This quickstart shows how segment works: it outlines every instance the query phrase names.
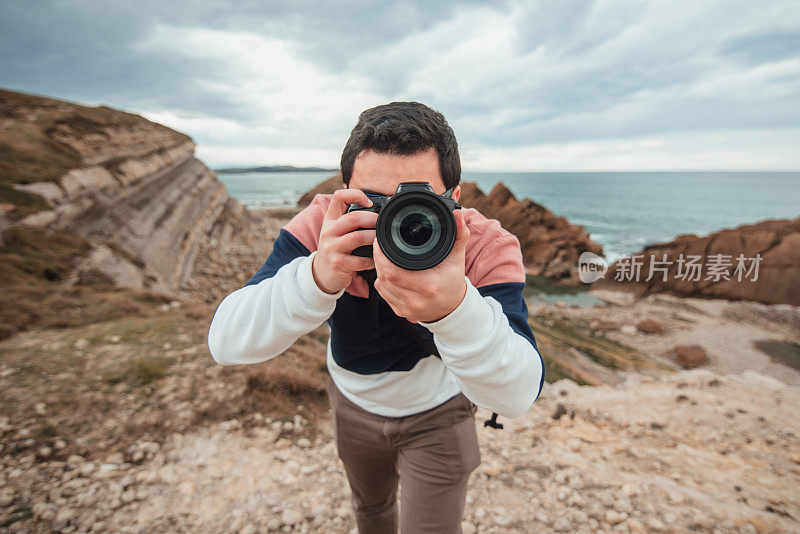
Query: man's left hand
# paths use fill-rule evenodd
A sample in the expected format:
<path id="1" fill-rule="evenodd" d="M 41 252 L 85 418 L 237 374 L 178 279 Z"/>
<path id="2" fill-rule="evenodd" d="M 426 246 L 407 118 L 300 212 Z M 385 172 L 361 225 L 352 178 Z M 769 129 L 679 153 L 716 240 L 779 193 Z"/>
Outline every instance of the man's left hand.
<path id="1" fill-rule="evenodd" d="M 450 314 L 459 306 L 466 294 L 465 267 L 465 255 L 466 245 L 470 234 L 460 210 L 453 211 L 457 227 L 456 240 L 450 254 L 439 264 L 433 268 L 419 271 L 412 271 L 400 268 L 393 263 L 384 255 L 377 242 L 377 237 L 373 242 L 373 254 L 377 278 L 375 282 L 375 288 L 398 316 L 403 317 L 412 322 L 434 322 L 442 319 Z"/>

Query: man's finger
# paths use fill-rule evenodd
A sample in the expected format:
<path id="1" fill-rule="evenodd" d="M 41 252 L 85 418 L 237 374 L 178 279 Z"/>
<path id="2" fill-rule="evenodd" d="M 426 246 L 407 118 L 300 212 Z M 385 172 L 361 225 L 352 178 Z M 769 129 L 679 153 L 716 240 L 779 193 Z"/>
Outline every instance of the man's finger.
<path id="1" fill-rule="evenodd" d="M 368 198 L 364 192 L 359 189 L 340 189 L 335 191 L 327 210 L 325 217 L 327 220 L 337 219 L 344 214 L 349 204 L 357 203 L 364 207 L 368 207 L 372 206 L 372 201 Z"/>
<path id="2" fill-rule="evenodd" d="M 374 229 L 377 221 L 378 214 L 370 211 L 355 211 L 346 214 L 331 222 L 326 229 L 327 235 L 337 236 L 341 236 L 360 228 L 367 229 Z"/>
<path id="3" fill-rule="evenodd" d="M 364 230 L 359 230 L 348 233 L 336 239 L 334 248 L 340 252 L 348 254 L 358 247 L 366 245 L 372 245 L 372 243 L 375 238 L 375 230 L 366 229 Z"/>
<path id="4" fill-rule="evenodd" d="M 454 249 L 465 249 L 470 236 L 470 232 L 464 219 L 462 210 L 454 210 L 454 215 L 456 222 L 457 230 L 456 239 L 454 245 Z"/>
<path id="5" fill-rule="evenodd" d="M 416 291 L 424 276 L 420 271 L 414 272 L 412 280 L 408 275 L 412 272 L 400 268 L 388 259 L 380 248 L 376 238 L 373 243 L 373 257 L 375 261 L 376 269 L 378 277 L 390 277 L 392 284 L 408 291 Z"/>

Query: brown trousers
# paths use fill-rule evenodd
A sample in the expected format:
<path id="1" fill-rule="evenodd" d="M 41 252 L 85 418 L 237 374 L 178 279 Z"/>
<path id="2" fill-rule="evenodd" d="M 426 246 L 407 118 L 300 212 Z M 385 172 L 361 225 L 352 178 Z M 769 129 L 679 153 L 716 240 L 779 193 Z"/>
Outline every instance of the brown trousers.
<path id="1" fill-rule="evenodd" d="M 384 417 L 362 409 L 343 396 L 329 376 L 327 386 L 331 409 L 331 422 L 339 456 L 343 462 L 352 493 L 353 507 L 360 534 L 396 534 L 398 530 L 398 481 L 400 488 L 399 525 L 401 534 L 431 533 L 444 534 L 461 532 L 461 522 L 464 510 L 468 480 L 471 472 L 480 465 L 481 459 L 474 419 L 477 408 L 462 392 L 437 407 L 405 417 Z"/>

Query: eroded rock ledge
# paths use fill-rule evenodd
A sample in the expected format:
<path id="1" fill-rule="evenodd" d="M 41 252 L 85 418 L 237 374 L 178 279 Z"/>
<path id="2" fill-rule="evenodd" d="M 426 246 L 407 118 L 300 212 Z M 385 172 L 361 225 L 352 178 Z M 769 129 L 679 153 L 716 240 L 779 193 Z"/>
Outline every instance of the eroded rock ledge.
<path id="1" fill-rule="evenodd" d="M 104 107 L 94 108 L 57 100 L 7 91 L 0 91 L 0 144 L 11 160 L 0 169 L 5 186 L 43 201 L 38 210 L 17 220 L 3 217 L 3 225 L 20 224 L 41 228 L 66 230 L 88 239 L 92 249 L 65 281 L 75 284 L 86 271 L 100 272 L 119 286 L 148 288 L 173 294 L 178 292 L 189 276 L 201 242 L 231 233 L 231 227 L 248 214 L 237 201 L 229 197 L 214 172 L 193 156 L 195 145 L 188 136 L 139 116 Z"/>
<path id="2" fill-rule="evenodd" d="M 770 220 L 723 230 L 701 237 L 694 235 L 681 235 L 671 242 L 654 244 L 631 256 L 641 264 L 637 282 L 636 269 L 630 258 L 622 259 L 610 266 L 605 278 L 593 284 L 592 289 L 625 290 L 639 296 L 657 293 L 668 293 L 679 296 L 718 298 L 755 301 L 767 304 L 781 304 L 800 305 L 800 217 L 792 220 Z M 698 273 L 688 265 L 692 256 L 701 268 Z M 744 271 L 737 272 L 739 255 L 743 256 Z M 650 278 L 650 267 L 654 260 L 653 276 Z M 752 264 L 758 255 L 757 270 Z"/>

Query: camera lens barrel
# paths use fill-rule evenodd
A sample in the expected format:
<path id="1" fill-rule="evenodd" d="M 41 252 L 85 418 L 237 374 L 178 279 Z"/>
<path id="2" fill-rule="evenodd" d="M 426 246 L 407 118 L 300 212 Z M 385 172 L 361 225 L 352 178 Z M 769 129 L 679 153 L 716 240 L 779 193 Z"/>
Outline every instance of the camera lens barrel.
<path id="1" fill-rule="evenodd" d="M 379 213 L 375 229 L 378 244 L 386 257 L 396 265 L 406 270 L 422 270 L 434 267 L 446 258 L 454 246 L 457 230 L 453 209 L 459 209 L 460 205 L 454 199 L 435 194 L 428 182 L 404 182 L 399 185 L 395 195 L 374 200 L 374 205 L 368 209 L 355 204 L 350 206 L 347 211 L 365 209 Z M 372 257 L 372 246 L 361 246 L 354 250 L 351 254 L 367 257 Z"/>

